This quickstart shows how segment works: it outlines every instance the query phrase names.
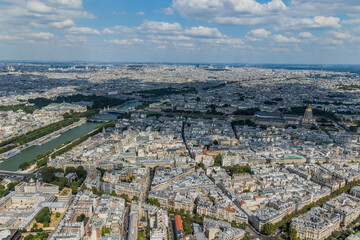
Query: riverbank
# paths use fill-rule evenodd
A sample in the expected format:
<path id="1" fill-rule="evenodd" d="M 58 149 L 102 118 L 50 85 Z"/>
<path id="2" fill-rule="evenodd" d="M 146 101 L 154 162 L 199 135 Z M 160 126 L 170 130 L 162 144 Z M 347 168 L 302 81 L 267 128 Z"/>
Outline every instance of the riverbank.
<path id="1" fill-rule="evenodd" d="M 52 140 L 41 145 L 34 145 L 25 149 L 19 153 L 7 159 L 2 163 L 0 163 L 0 170 L 15 171 L 19 169 L 20 164 L 25 163 L 23 162 L 28 162 L 50 151 L 52 151 L 62 145 L 67 144 L 76 140 L 87 134 L 92 131 L 101 124 L 97 123 L 84 122 L 84 123 L 80 125 L 68 130 L 64 132 L 58 137 Z"/>
<path id="2" fill-rule="evenodd" d="M 65 151 L 65 152 L 69 150 L 68 148 L 74 146 L 73 143 L 83 140 L 83 138 L 102 124 L 98 123 L 86 122 L 74 127 L 70 126 L 68 130 L 62 133 L 61 136 L 55 138 L 41 145 L 33 144 L 32 146 L 28 146 L 19 153 L 7 159 L 2 163 L 0 163 L 0 170 L 14 171 L 18 171 L 21 164 L 23 169 L 28 169 L 32 166 L 42 166 L 46 164 L 47 158 L 51 153 L 52 157 L 53 157 L 59 153 Z M 127 110 L 141 104 L 141 102 L 132 102 L 123 104 L 116 109 L 120 110 Z M 113 117 L 106 116 L 105 118 L 110 118 L 112 123 L 116 115 Z M 41 140 L 44 140 L 51 135 L 48 135 L 41 138 Z M 60 134 L 55 132 L 50 136 L 55 136 Z M 35 139 L 37 143 L 40 139 Z M 90 116 L 94 116 L 94 114 Z"/>
<path id="3" fill-rule="evenodd" d="M 20 168 L 17 172 L 25 173 L 29 173 L 33 171 L 38 167 L 41 167 L 37 164 L 42 161 L 45 163 L 41 165 L 41 166 L 45 165 L 49 157 L 54 158 L 67 152 L 78 145 L 85 141 L 89 138 L 101 132 L 103 127 L 106 128 L 115 126 L 115 121 L 110 121 L 105 124 L 100 125 L 95 128 L 95 129 L 83 136 L 72 142 L 68 143 L 60 148 L 56 148 L 51 151 L 49 151 L 39 157 L 39 156 L 29 161 L 28 167 L 26 169 L 20 170 Z"/>
<path id="4" fill-rule="evenodd" d="M 71 114 L 66 113 L 63 115 L 64 119 L 60 121 L 50 124 L 35 130 L 33 130 L 19 136 L 14 137 L 10 139 L 0 142 L 0 153 L 1 153 L 0 157 L 4 158 L 8 158 L 18 153 L 18 152 L 13 150 L 16 148 L 21 148 L 22 151 L 24 145 L 26 148 L 28 143 L 43 137 L 49 134 L 68 126 L 78 121 L 83 118 L 92 116 L 98 113 L 99 111 L 95 109 L 92 109 L 85 112 L 77 113 L 76 112 Z M 6 155 L 3 153 L 11 153 Z"/>
<path id="5" fill-rule="evenodd" d="M 16 148 L 4 153 L 0 155 L 0 159 L 7 159 L 11 157 L 13 157 L 22 151 L 27 149 L 35 145 L 40 145 L 45 144 L 47 139 L 54 140 L 56 136 L 60 135 L 65 132 L 71 129 L 81 125 L 86 122 L 86 119 L 84 118 L 82 119 L 79 120 L 79 121 L 60 129 L 47 135 L 40 138 L 34 140 L 24 145 L 22 145 Z M 11 155 L 10 157 L 5 157 L 8 156 Z"/>

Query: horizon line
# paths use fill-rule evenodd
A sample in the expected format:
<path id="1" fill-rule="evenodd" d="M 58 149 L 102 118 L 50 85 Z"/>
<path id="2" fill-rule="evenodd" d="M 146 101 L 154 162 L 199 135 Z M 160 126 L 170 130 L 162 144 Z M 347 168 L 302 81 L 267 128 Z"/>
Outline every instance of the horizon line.
<path id="1" fill-rule="evenodd" d="M 76 60 L 0 60 L 1 63 L 58 63 L 79 63 L 90 64 L 88 63 L 97 64 L 192 64 L 190 65 L 198 64 L 202 64 L 207 65 L 211 64 L 216 65 L 311 65 L 320 65 L 337 66 L 335 65 L 342 66 L 346 65 L 349 66 L 360 66 L 360 63 L 323 63 L 256 63 L 222 62 L 191 62 L 173 61 L 175 62 L 167 61 L 130 61 L 96 61 Z"/>

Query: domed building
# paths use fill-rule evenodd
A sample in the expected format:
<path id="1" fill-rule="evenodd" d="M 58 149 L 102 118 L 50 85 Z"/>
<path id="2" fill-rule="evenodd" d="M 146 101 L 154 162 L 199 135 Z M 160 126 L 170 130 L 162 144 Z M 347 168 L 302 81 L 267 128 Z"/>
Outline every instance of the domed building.
<path id="1" fill-rule="evenodd" d="M 310 103 L 309 105 L 305 111 L 304 116 L 302 120 L 302 123 L 307 124 L 313 124 L 315 123 L 315 119 L 313 118 L 313 114 L 312 109 Z"/>

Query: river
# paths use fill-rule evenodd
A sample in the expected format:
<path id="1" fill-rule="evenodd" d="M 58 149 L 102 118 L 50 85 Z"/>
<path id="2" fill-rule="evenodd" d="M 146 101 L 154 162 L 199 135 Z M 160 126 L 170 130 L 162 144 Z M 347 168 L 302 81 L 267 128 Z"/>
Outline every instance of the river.
<path id="1" fill-rule="evenodd" d="M 67 142 L 75 140 L 85 135 L 95 129 L 101 123 L 93 123 L 88 122 L 62 133 L 59 137 L 42 145 L 38 146 L 39 145 L 32 146 L 24 150 L 12 157 L 7 159 L 2 163 L 0 163 L 0 170 L 16 171 L 19 169 L 19 165 L 22 163 L 33 159 L 39 155 L 54 149 L 59 146 Z M 142 102 L 133 102 L 122 105 L 118 110 L 124 110 L 142 104 Z M 99 118 L 106 120 L 111 120 L 117 118 L 117 114 L 104 114 Z"/>
<path id="2" fill-rule="evenodd" d="M 24 150 L 12 157 L 5 160 L 0 165 L 0 170 L 17 171 L 20 164 L 26 161 L 32 160 L 39 155 L 44 153 L 57 147 L 69 141 L 73 141 L 85 135 L 95 129 L 101 123 L 93 123 L 88 122 L 67 131 L 62 134 L 57 138 L 49 142 L 43 144 L 39 146 L 37 145 L 32 146 Z"/>

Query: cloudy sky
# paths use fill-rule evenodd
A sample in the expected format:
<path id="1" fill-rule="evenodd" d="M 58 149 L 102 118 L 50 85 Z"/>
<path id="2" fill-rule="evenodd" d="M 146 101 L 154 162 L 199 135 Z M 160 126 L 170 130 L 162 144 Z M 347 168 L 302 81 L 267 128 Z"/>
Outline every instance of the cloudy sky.
<path id="1" fill-rule="evenodd" d="M 355 0 L 0 0 L 0 60 L 99 61 L 138 62 L 202 62 L 225 63 L 299 63 L 360 64 L 360 0 Z"/>

